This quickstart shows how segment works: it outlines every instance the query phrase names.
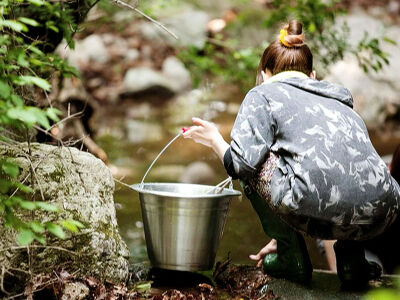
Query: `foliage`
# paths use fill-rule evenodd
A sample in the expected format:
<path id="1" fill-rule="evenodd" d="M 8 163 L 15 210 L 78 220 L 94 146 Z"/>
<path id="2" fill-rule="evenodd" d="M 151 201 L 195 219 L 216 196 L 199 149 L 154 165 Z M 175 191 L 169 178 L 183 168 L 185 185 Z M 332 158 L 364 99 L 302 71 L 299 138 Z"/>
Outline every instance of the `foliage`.
<path id="1" fill-rule="evenodd" d="M 394 287 L 392 288 L 381 288 L 369 291 L 365 297 L 366 300 L 395 300 L 400 299 L 400 279 L 396 276 L 397 277 L 393 277 L 394 283 Z"/>
<path id="2" fill-rule="evenodd" d="M 49 31 L 58 32 L 62 31 L 64 37 L 70 40 L 75 26 L 70 26 L 71 18 L 66 16 L 67 10 L 62 7 L 62 2 L 51 2 L 39 0 L 1 0 L 0 5 L 0 28 L 1 32 L 0 41 L 0 143 L 10 145 L 14 144 L 13 138 L 19 134 L 25 135 L 32 129 L 47 131 L 51 129 L 51 122 L 59 122 L 60 111 L 52 106 L 39 108 L 35 100 L 37 95 L 45 98 L 51 89 L 50 78 L 56 71 L 63 76 L 77 75 L 76 70 L 67 65 L 61 58 L 54 54 L 48 54 L 44 52 L 46 41 L 32 38 L 28 35 L 37 28 L 42 27 Z M 27 245 L 36 240 L 41 243 L 45 244 L 45 233 L 49 232 L 60 239 L 66 237 L 63 228 L 75 232 L 84 225 L 74 220 L 60 220 L 57 224 L 52 222 L 24 221 L 16 215 L 32 212 L 38 209 L 56 213 L 60 209 L 49 203 L 44 201 L 35 201 L 32 187 L 25 185 L 21 177 L 20 167 L 16 161 L 10 158 L 0 157 L 0 216 L 4 217 L 5 225 L 18 230 L 18 236 L 17 240 L 20 245 Z M 28 11 L 40 11 L 38 19 L 34 19 L 20 13 Z M 26 175 L 34 178 L 34 174 Z M 34 179 L 30 184 L 34 185 Z"/>
<path id="3" fill-rule="evenodd" d="M 262 12 L 258 11 L 252 14 L 244 7 L 235 20 L 228 26 L 223 35 L 218 35 L 212 39 L 202 48 L 184 48 L 180 53 L 180 57 L 191 71 L 198 83 L 200 78 L 207 74 L 212 75 L 222 76 L 227 80 L 237 83 L 246 91 L 254 85 L 256 69 L 261 55 L 266 46 L 262 42 L 252 46 L 239 47 L 239 40 L 237 31 L 244 26 L 257 26 L 262 23 L 266 30 L 277 33 L 280 26 L 290 19 L 296 19 L 301 21 L 307 34 L 307 42 L 313 52 L 318 74 L 325 75 L 328 66 L 342 59 L 347 52 L 356 57 L 360 66 L 365 72 L 374 71 L 379 71 L 385 64 L 389 64 L 389 56 L 381 50 L 382 43 L 394 43 L 386 37 L 372 37 L 366 32 L 361 41 L 349 41 L 349 26 L 345 23 L 339 26 L 335 21 L 338 16 L 347 12 L 339 6 L 339 0 L 301 0 L 297 1 L 285 0 L 274 0 L 269 2 L 268 6 Z M 243 0 L 234 1 L 239 5 Z M 249 5 L 248 0 L 244 5 Z"/>

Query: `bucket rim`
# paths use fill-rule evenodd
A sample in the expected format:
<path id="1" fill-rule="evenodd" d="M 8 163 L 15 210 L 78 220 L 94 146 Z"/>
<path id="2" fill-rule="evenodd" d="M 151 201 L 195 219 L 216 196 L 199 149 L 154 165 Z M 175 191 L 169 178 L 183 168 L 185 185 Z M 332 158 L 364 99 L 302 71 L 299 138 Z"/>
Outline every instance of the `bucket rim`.
<path id="1" fill-rule="evenodd" d="M 191 198 L 195 199 L 200 198 L 217 198 L 234 197 L 238 197 L 243 194 L 239 191 L 232 189 L 224 188 L 223 193 L 215 194 L 210 194 L 188 195 L 182 195 L 181 193 L 161 191 L 148 190 L 141 188 L 141 183 L 137 183 L 129 186 L 129 187 L 139 193 L 146 194 L 150 194 L 160 196 L 179 198 Z M 198 184 L 182 183 L 178 183 L 156 182 L 143 182 L 144 187 L 147 185 L 158 185 L 162 186 L 169 185 L 181 185 L 194 186 L 209 187 L 210 189 L 215 188 L 215 186 L 209 185 Z"/>

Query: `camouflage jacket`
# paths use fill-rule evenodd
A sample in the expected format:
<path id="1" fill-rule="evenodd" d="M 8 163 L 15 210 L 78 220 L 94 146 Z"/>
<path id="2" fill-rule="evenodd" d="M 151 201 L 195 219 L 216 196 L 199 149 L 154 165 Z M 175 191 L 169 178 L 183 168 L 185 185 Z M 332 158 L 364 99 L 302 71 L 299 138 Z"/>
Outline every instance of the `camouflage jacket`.
<path id="1" fill-rule="evenodd" d="M 351 230 L 353 225 L 368 225 L 372 237 L 382 232 L 396 217 L 399 211 L 400 193 L 399 185 L 391 176 L 387 167 L 375 150 L 370 141 L 366 127 L 359 115 L 352 109 L 353 101 L 350 93 L 346 88 L 327 82 L 312 79 L 302 75 L 262 84 L 249 91 L 242 103 L 231 133 L 232 140 L 229 149 L 235 173 L 239 179 L 247 181 L 254 176 L 271 151 L 279 156 L 278 165 L 272 176 L 270 186 L 272 204 L 278 213 L 288 216 L 294 222 L 293 226 L 301 227 L 303 231 L 308 232 L 317 229 L 310 229 L 308 223 L 334 225 Z M 360 231 L 346 234 L 352 238 L 362 238 Z"/>

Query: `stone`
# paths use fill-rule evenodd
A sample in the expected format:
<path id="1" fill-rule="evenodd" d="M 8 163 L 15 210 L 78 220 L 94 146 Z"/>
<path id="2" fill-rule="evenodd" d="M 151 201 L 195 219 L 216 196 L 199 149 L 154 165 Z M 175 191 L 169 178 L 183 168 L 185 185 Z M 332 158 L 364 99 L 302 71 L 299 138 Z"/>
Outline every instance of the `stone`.
<path id="1" fill-rule="evenodd" d="M 189 89 L 192 85 L 191 76 L 189 72 L 181 61 L 177 57 L 171 56 L 164 60 L 162 67 L 162 72 L 165 77 L 168 78 L 173 90 L 177 93 Z"/>
<path id="2" fill-rule="evenodd" d="M 102 38 L 99 35 L 93 34 L 80 41 L 75 41 L 75 49 L 72 50 L 63 43 L 58 47 L 57 52 L 63 57 L 67 57 L 69 64 L 79 69 L 82 64 L 87 64 L 93 62 L 104 64 L 108 62 L 110 58 L 110 56 Z"/>
<path id="3" fill-rule="evenodd" d="M 34 191 L 33 199 L 49 202 L 62 210 L 58 213 L 36 210 L 33 215 L 31 211 L 19 211 L 18 216 L 26 220 L 34 219 L 41 222 L 54 222 L 65 219 L 73 219 L 79 221 L 86 226 L 77 233 L 66 232 L 68 237 L 63 240 L 56 238 L 52 235 L 47 234 L 47 245 L 43 247 L 39 244 L 30 250 L 31 257 L 28 261 L 27 247 L 16 247 L 15 231 L 4 227 L 3 218 L 0 218 L 0 249 L 8 249 L 0 252 L 0 265 L 8 269 L 17 268 L 28 272 L 29 262 L 32 264 L 30 272 L 34 274 L 51 272 L 56 266 L 61 267 L 71 274 L 78 276 L 92 276 L 101 280 L 117 283 L 122 283 L 127 280 L 129 251 L 119 232 L 113 198 L 114 186 L 114 181 L 110 171 L 102 161 L 91 154 L 71 147 L 59 147 L 35 143 L 31 143 L 31 164 L 27 158 L 28 148 L 26 143 L 11 146 L 0 145 L 0 157 L 10 157 L 21 167 L 20 182 L 26 178 L 25 184 L 32 187 Z M 34 184 L 31 183 L 32 177 L 28 176 L 31 165 L 35 167 Z M 23 283 L 28 278 L 18 278 L 18 287 L 23 288 Z"/>
<path id="4" fill-rule="evenodd" d="M 173 38 L 172 36 L 153 24 L 149 23 L 145 23 L 141 24 L 140 29 L 143 36 L 150 40 L 155 39 L 166 39 L 170 45 L 175 45 L 188 46 L 192 45 L 199 48 L 203 47 L 207 38 L 207 24 L 210 19 L 206 12 L 189 8 L 185 8 L 166 18 L 160 20 L 166 27 L 178 36 L 178 39 Z"/>
<path id="5" fill-rule="evenodd" d="M 215 185 L 216 183 L 216 175 L 214 170 L 206 163 L 201 161 L 197 161 L 192 163 L 188 165 L 180 177 L 179 181 L 183 183 L 202 184 L 211 185 Z"/>
<path id="6" fill-rule="evenodd" d="M 136 120 L 127 120 L 125 123 L 127 134 L 127 141 L 133 144 L 138 144 L 146 142 L 156 142 L 161 140 L 163 135 L 162 128 L 160 125 L 149 122 L 142 121 Z"/>
<path id="7" fill-rule="evenodd" d="M 159 181 L 175 182 L 179 180 L 180 176 L 181 177 L 185 170 L 185 166 L 179 165 L 161 165 L 157 166 L 154 166 L 151 171 L 151 176 Z"/>
<path id="8" fill-rule="evenodd" d="M 128 49 L 125 54 L 124 59 L 128 62 L 132 62 L 136 60 L 140 57 L 140 53 L 139 50 L 135 49 Z"/>
<path id="9" fill-rule="evenodd" d="M 81 300 L 86 299 L 89 295 L 89 288 L 84 283 L 80 282 L 67 282 L 64 287 L 62 295 L 61 300 Z"/>
<path id="10" fill-rule="evenodd" d="M 208 111 L 210 107 L 209 107 L 211 95 L 210 91 L 205 89 L 195 89 L 181 94 L 168 104 L 168 112 L 169 114 L 168 123 L 176 125 L 185 124 L 191 123 L 191 118 L 196 116 L 204 118 L 204 114 Z M 206 114 L 210 115 L 209 113 Z"/>
<path id="11" fill-rule="evenodd" d="M 162 73 L 146 67 L 140 67 L 136 68 L 132 68 L 127 71 L 124 78 L 124 87 L 125 93 L 129 93 L 133 94 L 142 92 L 151 89 L 157 88 L 166 90 L 173 91 L 172 85 L 170 83 L 163 75 Z"/>

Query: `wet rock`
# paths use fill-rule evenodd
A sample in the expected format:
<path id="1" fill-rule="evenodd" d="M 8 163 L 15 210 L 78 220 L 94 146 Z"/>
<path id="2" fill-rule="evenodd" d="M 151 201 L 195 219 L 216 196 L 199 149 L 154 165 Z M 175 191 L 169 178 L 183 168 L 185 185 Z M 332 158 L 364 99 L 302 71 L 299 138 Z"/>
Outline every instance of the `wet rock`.
<path id="1" fill-rule="evenodd" d="M 194 162 L 188 165 L 184 171 L 181 175 L 179 179 L 180 182 L 185 183 L 201 184 L 214 185 L 216 182 L 216 176 L 215 172 L 208 164 L 204 162 L 198 161 L 199 162 Z"/>
<path id="2" fill-rule="evenodd" d="M 154 142 L 162 140 L 162 128 L 160 125 L 148 122 L 135 120 L 127 120 L 125 123 L 127 134 L 127 138 L 129 142 L 133 144 L 137 144 L 147 142 Z"/>
<path id="3" fill-rule="evenodd" d="M 168 79 L 172 87 L 175 92 L 180 92 L 186 90 L 192 86 L 191 77 L 189 71 L 185 67 L 183 63 L 177 58 L 172 55 L 164 60 L 162 67 L 162 71 L 164 76 Z"/>
<path id="4" fill-rule="evenodd" d="M 148 90 L 152 89 L 165 90 L 173 92 L 173 88 L 168 79 L 163 76 L 163 74 L 150 68 L 144 67 L 135 68 L 129 69 L 125 75 L 124 80 L 124 85 L 125 93 L 136 94 Z"/>
<path id="5" fill-rule="evenodd" d="M 31 249 L 29 259 L 27 249 L 23 247 L 15 247 L 15 233 L 11 230 L 4 227 L 3 221 L 0 217 L 0 249 L 9 249 L 0 253 L 0 265 L 6 269 L 17 268 L 23 271 L 18 276 L 18 287 L 22 289 L 27 279 L 25 270 L 35 274 L 52 272 L 55 267 L 62 267 L 71 274 L 79 276 L 94 276 L 100 280 L 105 280 L 116 283 L 126 282 L 128 275 L 128 261 L 129 253 L 126 245 L 119 233 L 113 199 L 114 183 L 111 173 L 104 163 L 89 153 L 80 151 L 76 148 L 60 147 L 34 143 L 31 147 L 31 162 L 26 158 L 27 148 L 26 143 L 11 147 L 2 145 L 0 149 L 0 156 L 14 158 L 21 168 L 20 181 L 27 178 L 25 183 L 34 189 L 34 198 L 46 201 L 61 208 L 60 214 L 36 209 L 34 219 L 43 222 L 72 218 L 86 225 L 78 234 L 67 233 L 67 239 L 61 240 L 49 235 L 46 246 Z M 32 177 L 27 175 L 32 163 L 35 167 L 35 184 L 31 183 Z M 31 211 L 19 212 L 20 217 L 29 221 L 32 217 Z M 14 282 L 9 277 L 8 282 Z"/>
<path id="6" fill-rule="evenodd" d="M 65 284 L 62 297 L 61 296 L 61 300 L 81 300 L 86 299 L 89 294 L 89 289 L 86 284 L 85 284 L 81 282 L 69 282 Z"/>

